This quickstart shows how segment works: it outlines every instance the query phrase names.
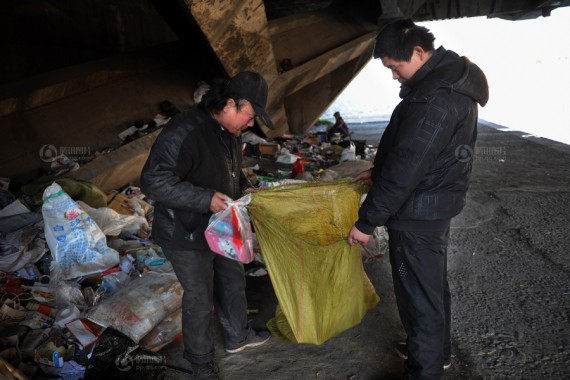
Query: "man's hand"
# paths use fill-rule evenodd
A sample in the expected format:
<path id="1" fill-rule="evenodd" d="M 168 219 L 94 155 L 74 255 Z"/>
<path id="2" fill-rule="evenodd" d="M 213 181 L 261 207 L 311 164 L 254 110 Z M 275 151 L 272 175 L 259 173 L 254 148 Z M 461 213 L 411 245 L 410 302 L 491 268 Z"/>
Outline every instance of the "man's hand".
<path id="1" fill-rule="evenodd" d="M 215 192 L 212 198 L 210 205 L 210 211 L 214 213 L 224 210 L 228 207 L 226 203 L 227 201 L 231 201 L 232 199 L 228 196 L 224 194 L 219 192 Z"/>
<path id="2" fill-rule="evenodd" d="M 372 235 L 368 235 L 363 233 L 356 228 L 356 226 L 353 226 L 349 234 L 347 241 L 349 245 L 353 246 L 356 244 L 360 244 L 364 246 L 367 245 Z"/>
<path id="3" fill-rule="evenodd" d="M 366 184 L 368 185 L 372 185 L 371 173 L 371 169 L 370 169 L 360 173 L 352 179 L 353 184 L 355 182 L 362 181 Z"/>
<path id="4" fill-rule="evenodd" d="M 253 187 L 250 187 L 244 190 L 245 195 L 246 194 L 255 193 L 259 191 L 258 189 Z"/>

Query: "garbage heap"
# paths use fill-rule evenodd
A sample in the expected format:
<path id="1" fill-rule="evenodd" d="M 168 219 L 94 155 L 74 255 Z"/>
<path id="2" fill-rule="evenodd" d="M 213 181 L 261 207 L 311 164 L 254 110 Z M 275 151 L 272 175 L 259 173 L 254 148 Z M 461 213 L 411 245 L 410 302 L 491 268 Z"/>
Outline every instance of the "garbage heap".
<path id="1" fill-rule="evenodd" d="M 164 364 L 156 352 L 181 337 L 181 311 L 182 289 L 160 247 L 153 243 L 150 235 L 153 219 L 153 202 L 145 196 L 135 184 L 106 194 L 88 181 L 60 177 L 62 173 L 75 168 L 76 164 L 59 167 L 54 175 L 41 177 L 21 187 L 17 196 L 8 190 L 8 178 L 0 182 L 0 373 L 20 379 L 45 376 L 58 376 L 65 379 L 94 378 L 98 376 L 130 374 L 134 363 Z M 374 149 L 348 141 L 343 144 L 330 144 L 322 134 L 316 133 L 303 136 L 288 135 L 269 141 L 247 132 L 243 136 L 244 172 L 256 187 L 275 187 L 293 182 L 326 181 L 352 176 L 371 167 Z M 385 250 L 386 240 L 382 230 L 377 230 L 370 244 L 361 251 L 366 260 L 374 259 Z M 263 263 L 263 253 L 254 234 L 257 268 Z M 146 367 L 141 377 L 152 378 L 159 365 Z M 288 298 L 286 284 L 280 281 L 280 298 Z M 272 266 L 268 271 L 277 273 L 279 269 Z M 313 343 L 322 343 L 322 337 L 318 337 Z M 268 273 L 256 269 L 252 274 Z"/>

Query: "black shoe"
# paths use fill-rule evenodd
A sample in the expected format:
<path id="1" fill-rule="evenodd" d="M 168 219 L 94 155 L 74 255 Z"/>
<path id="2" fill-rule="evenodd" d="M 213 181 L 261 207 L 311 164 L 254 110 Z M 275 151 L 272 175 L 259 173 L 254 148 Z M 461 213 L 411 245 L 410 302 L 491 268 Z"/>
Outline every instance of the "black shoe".
<path id="1" fill-rule="evenodd" d="M 404 360 L 407 360 L 409 355 L 408 353 L 407 344 L 404 342 L 399 342 L 394 349 L 395 353 L 401 358 Z M 443 370 L 446 371 L 452 366 L 451 359 L 450 357 L 449 359 L 445 360 L 443 366 Z"/>
<path id="2" fill-rule="evenodd" d="M 246 338 L 243 342 L 238 343 L 234 345 L 230 345 L 225 348 L 226 352 L 231 353 L 236 353 L 241 351 L 249 347 L 254 347 L 259 346 L 265 343 L 269 340 L 271 336 L 268 331 L 261 331 L 257 332 L 251 329 Z"/>
<path id="3" fill-rule="evenodd" d="M 202 364 L 196 364 L 192 363 L 192 368 L 193 372 L 192 379 L 195 380 L 219 380 L 218 373 L 218 368 L 214 361 L 210 361 L 210 362 Z"/>
<path id="4" fill-rule="evenodd" d="M 399 356 L 401 359 L 406 360 L 407 360 L 409 355 L 408 356 L 408 351 L 406 342 L 398 342 L 395 347 L 394 350 L 398 357 Z"/>

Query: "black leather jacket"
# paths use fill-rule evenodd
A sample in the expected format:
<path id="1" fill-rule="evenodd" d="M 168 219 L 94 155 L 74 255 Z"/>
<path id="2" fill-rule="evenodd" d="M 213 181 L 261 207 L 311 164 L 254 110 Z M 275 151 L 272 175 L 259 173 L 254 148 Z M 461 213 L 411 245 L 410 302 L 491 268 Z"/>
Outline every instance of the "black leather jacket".
<path id="1" fill-rule="evenodd" d="M 391 228 L 403 230 L 424 230 L 437 229 L 459 213 L 464 206 L 472 165 L 472 157 L 477 135 L 478 102 L 483 107 L 488 99 L 488 87 L 484 73 L 466 58 L 440 47 L 434 54 L 401 88 L 400 96 L 402 100 L 394 111 L 380 142 L 372 173 L 373 184 L 360 210 L 356 227 L 364 233 L 371 234 L 376 226 L 386 225 Z"/>
<path id="2" fill-rule="evenodd" d="M 197 108 L 193 108 L 178 115 L 166 125 L 156 140 L 141 174 L 141 191 L 155 201 L 154 218 L 152 234 L 153 240 L 163 248 L 175 250 L 207 250 L 208 246 L 204 236 L 204 232 L 211 214 L 209 208 L 214 192 L 221 192 L 235 199 L 239 198 L 243 190 L 251 185 L 241 170 L 242 157 L 240 140 L 231 134 L 223 137 L 222 133 L 227 134 L 209 114 Z"/>

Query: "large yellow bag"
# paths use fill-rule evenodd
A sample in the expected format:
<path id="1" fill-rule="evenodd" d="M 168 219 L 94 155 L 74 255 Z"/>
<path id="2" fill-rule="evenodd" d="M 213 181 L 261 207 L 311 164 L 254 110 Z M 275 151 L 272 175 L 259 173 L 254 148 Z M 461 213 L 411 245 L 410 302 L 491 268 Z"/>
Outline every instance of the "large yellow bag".
<path id="1" fill-rule="evenodd" d="M 365 190 L 362 185 L 351 183 L 349 179 L 327 182 L 312 182 L 286 185 L 264 189 L 254 194 L 248 208 L 256 231 L 262 253 L 279 303 L 274 318 L 268 322 L 268 327 L 274 335 L 290 342 L 320 344 L 360 322 L 368 310 L 378 303 L 379 298 L 364 271 L 358 245 L 351 247 L 346 242 L 349 231 L 356 220 L 361 196 Z"/>

